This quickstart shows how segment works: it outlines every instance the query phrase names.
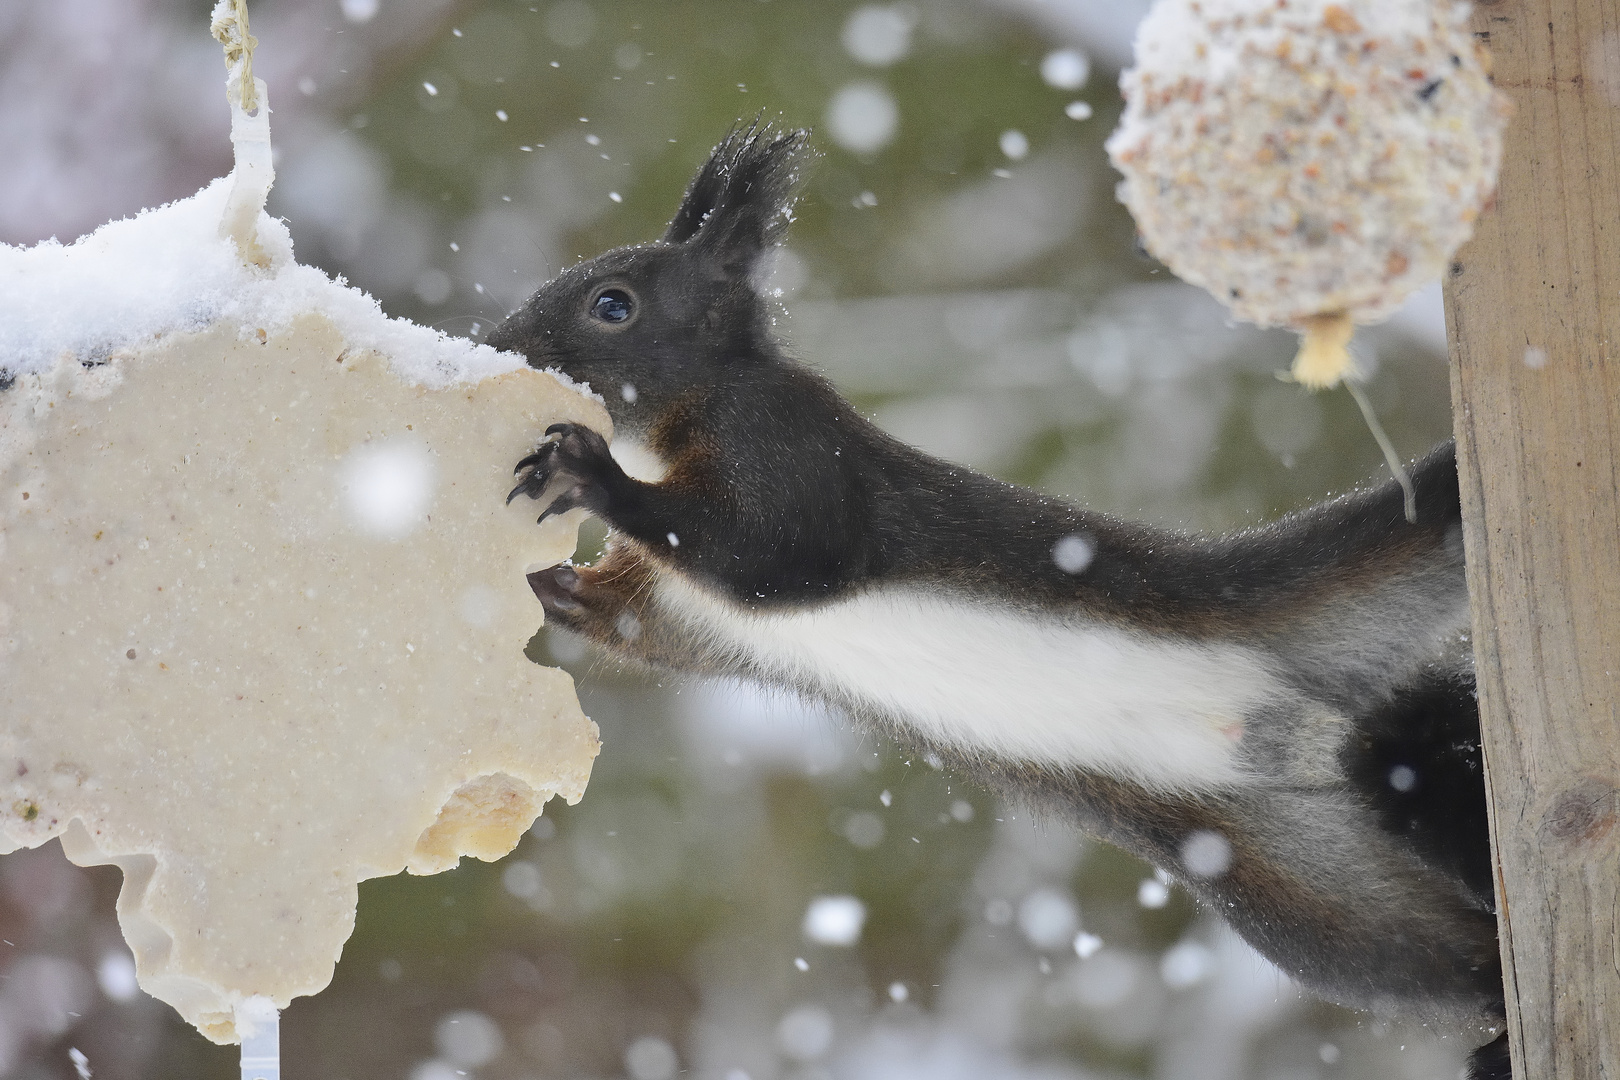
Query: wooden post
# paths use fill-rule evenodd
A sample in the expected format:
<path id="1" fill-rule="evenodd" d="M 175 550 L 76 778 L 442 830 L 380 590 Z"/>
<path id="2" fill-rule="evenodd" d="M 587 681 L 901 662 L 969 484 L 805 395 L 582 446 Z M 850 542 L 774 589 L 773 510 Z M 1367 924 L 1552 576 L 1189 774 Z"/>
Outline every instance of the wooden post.
<path id="1" fill-rule="evenodd" d="M 1612 0 L 1500 0 L 1477 4 L 1474 24 L 1494 53 L 1496 82 L 1515 102 L 1496 204 L 1451 268 L 1446 295 L 1466 543 L 1507 995 L 1515 1075 L 1521 1080 L 1620 1077 L 1620 732 L 1620 282 L 1620 7 Z"/>

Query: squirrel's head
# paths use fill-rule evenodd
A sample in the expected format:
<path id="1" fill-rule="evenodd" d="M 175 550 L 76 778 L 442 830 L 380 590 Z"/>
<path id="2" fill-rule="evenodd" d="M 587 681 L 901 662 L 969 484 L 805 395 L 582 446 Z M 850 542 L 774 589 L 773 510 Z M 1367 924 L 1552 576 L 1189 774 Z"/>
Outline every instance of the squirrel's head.
<path id="1" fill-rule="evenodd" d="M 617 427 L 628 435 L 638 433 L 683 392 L 735 378 L 736 366 L 772 362 L 768 309 L 754 282 L 760 258 L 779 242 L 789 222 L 807 132 L 781 130 L 757 123 L 733 130 L 702 165 L 661 241 L 615 249 L 573 267 L 543 286 L 487 336 L 489 345 L 523 354 L 532 367 L 557 369 L 602 394 Z"/>

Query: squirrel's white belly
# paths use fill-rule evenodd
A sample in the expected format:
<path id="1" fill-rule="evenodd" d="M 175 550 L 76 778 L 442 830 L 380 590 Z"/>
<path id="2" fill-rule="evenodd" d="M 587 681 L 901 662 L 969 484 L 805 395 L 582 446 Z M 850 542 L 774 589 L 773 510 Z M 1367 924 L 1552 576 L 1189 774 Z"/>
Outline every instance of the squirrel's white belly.
<path id="1" fill-rule="evenodd" d="M 673 574 L 661 574 L 655 601 L 736 669 L 874 711 L 939 745 L 972 755 L 1057 769 L 1082 768 L 1134 780 L 1158 789 L 1190 791 L 1245 781 L 1237 747 L 1247 717 L 1291 692 L 1267 670 L 1261 653 L 1235 645 L 1211 645 L 1123 630 L 1098 621 L 1029 615 L 1004 607 L 906 588 L 873 589 L 848 599 L 794 609 L 753 612 L 707 592 Z"/>

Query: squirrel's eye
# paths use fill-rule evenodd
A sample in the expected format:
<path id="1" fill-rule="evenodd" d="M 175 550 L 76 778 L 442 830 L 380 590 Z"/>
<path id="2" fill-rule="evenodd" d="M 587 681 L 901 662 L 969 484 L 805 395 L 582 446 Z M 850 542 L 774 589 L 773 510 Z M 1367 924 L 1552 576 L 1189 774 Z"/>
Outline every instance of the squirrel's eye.
<path id="1" fill-rule="evenodd" d="M 593 317 L 611 324 L 620 324 L 629 319 L 632 312 L 632 301 L 626 293 L 620 290 L 611 289 L 603 292 L 593 301 L 590 310 Z"/>

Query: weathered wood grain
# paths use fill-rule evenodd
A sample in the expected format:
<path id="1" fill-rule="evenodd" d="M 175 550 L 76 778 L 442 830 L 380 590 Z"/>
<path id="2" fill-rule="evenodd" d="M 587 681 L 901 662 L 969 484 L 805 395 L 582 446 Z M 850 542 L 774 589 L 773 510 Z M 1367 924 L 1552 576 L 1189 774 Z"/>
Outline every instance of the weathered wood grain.
<path id="1" fill-rule="evenodd" d="M 1613 0 L 1502 0 L 1476 6 L 1475 27 L 1494 52 L 1496 81 L 1516 104 L 1495 208 L 1487 213 L 1448 275 L 1446 301 L 1473 617 L 1515 1071 L 1520 1080 L 1620 1077 L 1620 746 L 1620 218 L 1620 6 Z"/>

